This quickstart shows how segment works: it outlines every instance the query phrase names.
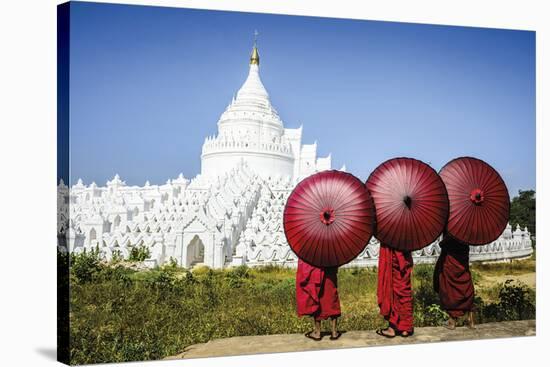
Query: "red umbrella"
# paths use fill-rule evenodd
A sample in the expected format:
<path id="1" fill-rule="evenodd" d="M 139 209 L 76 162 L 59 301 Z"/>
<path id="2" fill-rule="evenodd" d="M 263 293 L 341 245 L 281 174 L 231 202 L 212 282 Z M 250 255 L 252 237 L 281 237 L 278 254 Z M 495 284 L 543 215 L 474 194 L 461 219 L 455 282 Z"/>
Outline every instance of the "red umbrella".
<path id="1" fill-rule="evenodd" d="M 484 161 L 470 157 L 463 157 L 452 160 L 440 170 L 440 175 L 446 186 L 448 192 L 450 205 L 450 213 L 446 231 L 457 240 L 472 245 L 481 245 L 489 243 L 497 239 L 503 232 L 508 222 L 510 213 L 510 199 L 506 185 L 496 170 Z"/>
<path id="2" fill-rule="evenodd" d="M 359 255 L 367 245 L 372 235 L 375 216 L 372 200 L 363 183 L 357 177 L 345 172 L 333 170 L 320 172 L 308 177 L 299 183 L 289 196 L 285 207 L 283 220 L 285 233 L 288 243 L 297 256 L 309 264 L 319 267 L 327 267 L 340 266 L 349 262 Z"/>
<path id="3" fill-rule="evenodd" d="M 394 158 L 383 163 L 372 172 L 366 183 L 368 189 L 374 201 L 376 212 L 377 229 L 375 235 L 381 243 L 399 250 L 406 251 L 416 250 L 426 246 L 436 240 L 443 230 L 448 216 L 449 206 L 446 189 L 441 179 L 435 170 L 421 161 L 410 158 Z"/>

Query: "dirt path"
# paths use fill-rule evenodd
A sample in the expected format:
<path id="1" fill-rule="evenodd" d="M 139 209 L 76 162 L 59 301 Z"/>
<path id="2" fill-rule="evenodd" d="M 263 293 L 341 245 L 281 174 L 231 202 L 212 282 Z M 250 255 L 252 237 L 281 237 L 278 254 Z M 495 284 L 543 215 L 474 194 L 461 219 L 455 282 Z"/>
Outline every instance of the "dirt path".
<path id="1" fill-rule="evenodd" d="M 534 320 L 527 320 L 481 324 L 474 331 L 464 327 L 460 327 L 453 331 L 440 327 L 434 327 L 416 328 L 414 336 L 407 338 L 398 337 L 391 339 L 384 338 L 376 335 L 374 331 L 350 331 L 343 334 L 339 340 L 330 341 L 327 335 L 321 341 L 317 342 L 306 338 L 301 334 L 289 334 L 235 337 L 223 339 L 216 339 L 206 343 L 189 346 L 182 353 L 165 359 L 175 359 L 254 354 L 264 353 L 291 352 L 311 350 L 332 349 L 360 347 L 403 344 L 479 339 L 483 339 L 535 335 L 536 327 Z"/>

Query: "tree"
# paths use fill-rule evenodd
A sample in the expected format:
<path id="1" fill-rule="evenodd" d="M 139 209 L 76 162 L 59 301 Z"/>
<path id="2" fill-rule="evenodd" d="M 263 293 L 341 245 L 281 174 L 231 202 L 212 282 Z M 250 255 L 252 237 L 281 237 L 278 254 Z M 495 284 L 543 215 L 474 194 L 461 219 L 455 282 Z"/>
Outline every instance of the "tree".
<path id="1" fill-rule="evenodd" d="M 522 227 L 527 226 L 532 235 L 536 237 L 536 196 L 534 190 L 519 190 L 519 195 L 513 198 L 511 201 L 510 222 L 514 229 L 518 223 Z"/>

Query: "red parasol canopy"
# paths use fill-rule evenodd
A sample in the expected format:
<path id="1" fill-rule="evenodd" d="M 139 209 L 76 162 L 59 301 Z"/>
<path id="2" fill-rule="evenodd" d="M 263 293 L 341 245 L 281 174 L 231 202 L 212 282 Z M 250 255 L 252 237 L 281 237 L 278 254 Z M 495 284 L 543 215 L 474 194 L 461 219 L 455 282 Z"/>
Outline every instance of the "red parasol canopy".
<path id="1" fill-rule="evenodd" d="M 446 186 L 448 192 L 450 205 L 450 213 L 446 231 L 456 239 L 469 245 L 481 245 L 489 243 L 497 239 L 503 232 L 508 222 L 510 213 L 510 201 L 508 191 L 504 182 L 496 170 L 484 161 L 470 157 L 463 157 L 452 160 L 440 170 L 440 175 Z"/>
<path id="2" fill-rule="evenodd" d="M 290 195 L 285 206 L 283 222 L 286 238 L 291 248 L 301 259 L 310 264 L 319 267 L 330 267 L 343 265 L 352 260 L 361 253 L 368 243 L 373 233 L 375 216 L 372 200 L 363 183 L 357 177 L 345 172 L 332 170 L 320 172 L 308 177 L 299 183 Z"/>
<path id="3" fill-rule="evenodd" d="M 394 158 L 383 163 L 372 172 L 366 183 L 375 205 L 377 226 L 376 231 L 376 237 L 383 243 L 398 250 L 407 251 L 417 250 L 430 244 L 442 233 L 447 220 L 449 209 L 447 194 L 444 184 L 435 170 L 421 161 L 410 158 Z"/>

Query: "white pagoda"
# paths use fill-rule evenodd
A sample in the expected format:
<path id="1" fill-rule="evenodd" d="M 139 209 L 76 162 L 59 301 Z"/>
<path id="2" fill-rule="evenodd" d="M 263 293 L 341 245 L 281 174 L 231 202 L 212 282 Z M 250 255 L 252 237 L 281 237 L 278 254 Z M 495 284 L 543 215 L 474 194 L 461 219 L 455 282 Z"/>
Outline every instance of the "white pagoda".
<path id="1" fill-rule="evenodd" d="M 246 80 L 234 98 L 222 114 L 218 122 L 218 132 L 217 136 L 206 137 L 203 147 L 201 159 L 203 175 L 212 177 L 224 174 L 242 161 L 246 162 L 248 167 L 263 178 L 280 176 L 298 180 L 315 172 L 324 170 L 331 169 L 331 156 L 317 158 L 317 144 L 301 145 L 302 127 L 295 129 L 288 129 L 284 127 L 283 122 L 270 102 L 269 95 L 260 78 L 260 57 L 256 44 L 251 52 L 249 73 Z"/>
<path id="2" fill-rule="evenodd" d="M 290 193 L 298 181 L 313 173 L 331 168 L 331 156 L 317 158 L 317 144 L 302 145 L 302 128 L 286 129 L 271 102 L 259 75 L 260 59 L 258 49 L 255 44 L 250 59 L 250 69 L 247 79 L 219 119 L 217 135 L 206 138 L 202 148 L 201 173 L 190 181 L 181 174 L 162 185 L 153 185 L 148 181 L 142 186 L 129 186 L 117 175 L 102 188 L 93 182 L 87 186 L 80 180 L 69 189 L 61 180 L 58 187 L 58 248 L 63 251 L 79 252 L 96 247 L 107 261 L 116 255 L 127 259 L 133 247 L 140 246 L 148 248 L 151 256 L 144 262 L 149 266 L 161 265 L 171 259 L 188 268 L 202 263 L 215 269 L 233 265 L 259 266 L 269 264 L 296 267 L 297 258 L 287 243 L 282 224 L 284 206 Z M 471 248 L 471 260 L 487 261 L 526 257 L 534 251 L 528 230 L 508 226 L 502 236 L 491 244 Z M 347 266 L 376 266 L 379 245 L 374 237 L 364 251 Z M 429 246 L 414 253 L 415 262 L 434 262 L 440 251 L 437 241 Z"/>

